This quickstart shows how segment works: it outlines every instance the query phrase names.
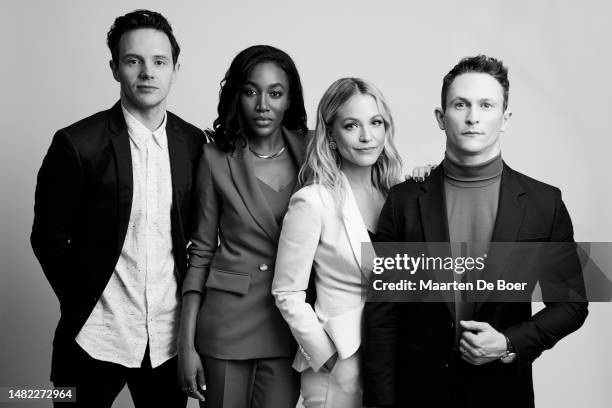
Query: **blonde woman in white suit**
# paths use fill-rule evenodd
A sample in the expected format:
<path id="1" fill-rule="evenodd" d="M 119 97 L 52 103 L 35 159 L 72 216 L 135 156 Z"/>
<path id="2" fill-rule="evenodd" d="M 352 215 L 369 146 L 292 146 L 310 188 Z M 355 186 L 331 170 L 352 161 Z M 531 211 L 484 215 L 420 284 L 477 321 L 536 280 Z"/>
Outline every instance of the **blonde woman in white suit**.
<path id="1" fill-rule="evenodd" d="M 308 145 L 306 160 L 300 171 L 300 182 L 305 185 L 292 196 L 287 214 L 284 219 L 278 250 L 272 290 L 276 303 L 299 345 L 293 364 L 294 368 L 301 373 L 301 390 L 305 407 L 362 407 L 360 372 L 361 319 L 364 304 L 362 296 L 363 283 L 370 272 L 368 265 L 361 265 L 361 244 L 370 241 L 388 191 L 400 179 L 401 161 L 393 143 L 393 123 L 389 109 L 381 93 L 370 82 L 355 78 L 342 78 L 331 85 L 324 95 L 318 107 L 315 136 Z M 305 299 L 311 273 L 315 274 L 316 301 L 313 308 Z"/>

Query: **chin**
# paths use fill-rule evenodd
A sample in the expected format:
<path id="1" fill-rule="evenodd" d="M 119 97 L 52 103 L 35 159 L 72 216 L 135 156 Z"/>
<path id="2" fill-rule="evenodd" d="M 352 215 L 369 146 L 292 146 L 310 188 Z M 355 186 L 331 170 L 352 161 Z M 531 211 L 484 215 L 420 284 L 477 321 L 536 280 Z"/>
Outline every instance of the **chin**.
<path id="1" fill-rule="evenodd" d="M 257 127 L 249 129 L 250 133 L 258 137 L 267 137 L 273 134 L 278 128 L 262 128 Z"/>

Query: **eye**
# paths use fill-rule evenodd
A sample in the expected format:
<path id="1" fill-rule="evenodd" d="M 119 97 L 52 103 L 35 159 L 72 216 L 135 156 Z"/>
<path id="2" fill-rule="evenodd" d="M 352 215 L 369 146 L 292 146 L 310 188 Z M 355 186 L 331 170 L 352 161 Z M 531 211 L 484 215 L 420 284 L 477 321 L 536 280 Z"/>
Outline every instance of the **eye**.
<path id="1" fill-rule="evenodd" d="M 488 109 L 486 110 L 493 108 L 493 104 L 492 104 L 488 102 L 483 102 L 481 105 L 481 107 L 484 109 Z"/>
<path id="2" fill-rule="evenodd" d="M 243 90 L 243 94 L 246 96 L 254 96 L 258 93 L 253 89 L 251 88 L 247 88 Z"/>
<path id="3" fill-rule="evenodd" d="M 373 124 L 371 125 L 378 127 L 382 125 L 384 125 L 384 121 L 381 119 L 374 119 L 371 123 Z"/>
<path id="4" fill-rule="evenodd" d="M 139 63 L 138 59 L 134 58 L 130 58 L 126 60 L 126 63 L 129 65 L 135 65 Z"/>
<path id="5" fill-rule="evenodd" d="M 166 62 L 167 61 L 159 59 L 161 60 L 155 60 L 155 65 L 161 66 L 166 65 Z"/>
<path id="6" fill-rule="evenodd" d="M 353 130 L 357 128 L 358 126 L 359 125 L 355 122 L 348 122 L 350 123 L 346 123 L 343 127 L 347 130 Z"/>
<path id="7" fill-rule="evenodd" d="M 466 107 L 466 106 L 465 102 L 460 101 L 453 103 L 453 107 L 456 109 L 462 109 Z"/>
<path id="8" fill-rule="evenodd" d="M 269 94 L 271 97 L 276 99 L 282 97 L 283 93 L 281 91 L 275 90 L 273 92 L 272 90 Z"/>

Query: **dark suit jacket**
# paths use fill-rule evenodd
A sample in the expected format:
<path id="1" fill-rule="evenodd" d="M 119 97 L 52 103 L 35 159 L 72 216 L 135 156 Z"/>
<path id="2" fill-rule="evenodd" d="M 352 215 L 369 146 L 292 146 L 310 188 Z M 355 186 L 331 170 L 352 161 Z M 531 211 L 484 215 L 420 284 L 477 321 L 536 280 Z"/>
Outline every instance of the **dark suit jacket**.
<path id="1" fill-rule="evenodd" d="M 35 197 L 35 213 L 31 241 L 35 253 L 60 303 L 61 315 L 54 344 L 60 341 L 73 341 L 96 304 L 116 266 L 125 238 L 132 204 L 133 178 L 129 137 L 120 103 L 118 102 L 109 110 L 100 112 L 58 131 L 55 135 L 38 175 Z M 172 188 L 171 230 L 177 277 L 180 283 L 186 272 L 186 241 L 189 232 L 188 219 L 193 175 L 200 157 L 205 139 L 202 131 L 168 111 L 166 128 L 170 161 Z"/>
<path id="2" fill-rule="evenodd" d="M 197 323 L 196 345 L 199 352 L 220 359 L 246 359 L 276 357 L 292 357 L 295 350 L 295 344 L 288 328 L 274 302 L 271 292 L 271 287 L 280 229 L 260 188 L 254 172 L 253 159 L 246 147 L 238 148 L 232 153 L 225 153 L 212 143 L 205 146 L 198 172 L 197 183 L 195 189 L 197 226 L 189 248 L 189 269 L 183 285 L 183 293 L 194 290 L 205 293 Z M 307 136 L 284 130 L 285 141 L 298 166 L 302 164 Z"/>
<path id="3" fill-rule="evenodd" d="M 529 407 L 534 405 L 531 366 L 532 361 L 563 337 L 581 326 L 588 313 L 586 302 L 547 303 L 544 309 L 532 316 L 530 302 L 522 303 L 487 302 L 476 306 L 472 320 L 488 322 L 491 326 L 507 335 L 519 356 L 513 363 L 503 364 L 498 360 L 479 366 L 473 366 L 463 361 L 456 352 L 454 319 L 447 303 L 368 303 L 365 310 L 364 347 L 364 405 L 389 405 L 417 407 Z M 573 227 L 559 190 L 514 171 L 504 164 L 501 182 L 498 210 L 492 238 L 493 242 L 532 241 L 573 242 Z M 376 240 L 392 242 L 449 242 L 449 234 L 444 200 L 443 171 L 440 165 L 424 183 L 406 182 L 396 186 L 391 190 L 381 214 Z M 576 257 L 572 265 L 580 267 Z"/>

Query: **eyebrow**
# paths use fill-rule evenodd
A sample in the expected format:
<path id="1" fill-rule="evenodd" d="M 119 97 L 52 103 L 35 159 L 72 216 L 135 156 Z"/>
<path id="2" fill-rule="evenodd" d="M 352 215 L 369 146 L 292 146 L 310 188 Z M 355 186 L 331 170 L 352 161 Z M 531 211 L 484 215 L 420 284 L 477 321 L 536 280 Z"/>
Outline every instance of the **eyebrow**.
<path id="1" fill-rule="evenodd" d="M 467 102 L 471 102 L 471 100 L 465 97 L 459 96 L 457 96 L 449 100 L 451 102 L 458 100 Z M 489 101 L 497 103 L 496 99 L 488 97 L 483 97 L 485 98 L 480 98 L 476 100 L 478 101 Z"/>
<path id="2" fill-rule="evenodd" d="M 285 86 L 283 84 L 279 83 L 269 84 L 268 88 L 280 87 L 284 89 L 285 89 Z M 259 89 L 259 84 L 256 83 L 252 81 L 248 80 L 245 84 L 246 85 L 251 85 Z"/>
<path id="3" fill-rule="evenodd" d="M 129 58 L 134 58 L 141 59 L 141 60 L 145 59 L 144 57 L 138 54 L 132 53 L 128 53 L 123 56 L 122 59 Z M 170 60 L 170 57 L 169 57 L 165 55 L 154 55 L 153 58 L 156 59 Z"/>
<path id="4" fill-rule="evenodd" d="M 359 119 L 352 117 L 347 117 L 342 119 L 344 121 L 350 120 L 348 121 L 360 121 Z M 378 113 L 379 114 L 374 115 L 369 118 L 369 120 L 377 118 L 383 119 L 382 114 Z"/>

